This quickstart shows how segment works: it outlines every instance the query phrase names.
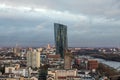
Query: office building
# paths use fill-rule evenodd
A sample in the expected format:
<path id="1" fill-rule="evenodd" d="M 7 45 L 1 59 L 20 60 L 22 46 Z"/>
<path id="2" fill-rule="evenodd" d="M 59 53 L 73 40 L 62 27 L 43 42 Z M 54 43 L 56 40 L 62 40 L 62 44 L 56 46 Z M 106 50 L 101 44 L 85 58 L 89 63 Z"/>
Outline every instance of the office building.
<path id="1" fill-rule="evenodd" d="M 73 57 L 71 52 L 66 50 L 64 56 L 64 69 L 71 69 L 71 67 L 72 57 Z"/>
<path id="2" fill-rule="evenodd" d="M 98 67 L 98 61 L 96 60 L 88 60 L 88 69 L 91 70 L 96 70 Z"/>
<path id="3" fill-rule="evenodd" d="M 56 54 L 60 54 L 61 58 L 64 58 L 64 53 L 66 49 L 67 51 L 68 46 L 67 35 L 67 26 L 62 24 L 56 23 L 54 23 L 54 28 L 55 42 L 56 50 Z"/>
<path id="4" fill-rule="evenodd" d="M 35 67 L 39 68 L 40 66 L 40 51 L 34 49 L 33 51 L 32 49 L 28 51 L 27 54 L 27 65 L 28 67 L 32 67 L 35 68 Z"/>

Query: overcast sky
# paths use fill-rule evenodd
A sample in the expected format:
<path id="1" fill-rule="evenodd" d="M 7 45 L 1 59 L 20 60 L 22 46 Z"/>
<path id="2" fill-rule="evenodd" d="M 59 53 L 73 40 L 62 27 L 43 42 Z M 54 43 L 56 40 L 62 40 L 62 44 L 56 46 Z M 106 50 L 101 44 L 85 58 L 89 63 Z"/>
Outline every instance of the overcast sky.
<path id="1" fill-rule="evenodd" d="M 16 43 L 21 46 L 44 46 L 48 44 L 49 43 L 53 45 L 54 45 L 54 22 L 64 24 L 68 26 L 68 41 L 69 47 L 116 47 L 120 46 L 120 0 L 0 0 L 0 46 L 15 46 Z"/>

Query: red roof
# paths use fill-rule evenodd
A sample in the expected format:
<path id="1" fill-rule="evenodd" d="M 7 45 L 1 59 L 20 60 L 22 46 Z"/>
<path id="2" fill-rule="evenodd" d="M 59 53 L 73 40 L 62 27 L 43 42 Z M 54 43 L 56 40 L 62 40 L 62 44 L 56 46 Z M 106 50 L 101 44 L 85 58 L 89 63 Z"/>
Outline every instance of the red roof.
<path id="1" fill-rule="evenodd" d="M 58 79 L 66 79 L 66 77 L 60 76 L 58 76 Z"/>
<path id="2" fill-rule="evenodd" d="M 47 55 L 47 58 L 60 58 L 60 55 L 58 54 L 56 55 Z"/>

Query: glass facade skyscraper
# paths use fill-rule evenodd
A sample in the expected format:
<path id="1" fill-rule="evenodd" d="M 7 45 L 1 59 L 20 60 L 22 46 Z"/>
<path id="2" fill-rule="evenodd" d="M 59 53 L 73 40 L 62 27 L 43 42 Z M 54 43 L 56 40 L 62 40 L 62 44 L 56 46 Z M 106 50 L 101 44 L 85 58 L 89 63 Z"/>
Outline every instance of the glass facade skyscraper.
<path id="1" fill-rule="evenodd" d="M 56 23 L 54 23 L 54 28 L 55 42 L 56 50 L 56 54 L 60 54 L 61 58 L 64 58 L 65 49 L 66 51 L 68 47 L 67 34 L 67 26 L 62 24 Z"/>

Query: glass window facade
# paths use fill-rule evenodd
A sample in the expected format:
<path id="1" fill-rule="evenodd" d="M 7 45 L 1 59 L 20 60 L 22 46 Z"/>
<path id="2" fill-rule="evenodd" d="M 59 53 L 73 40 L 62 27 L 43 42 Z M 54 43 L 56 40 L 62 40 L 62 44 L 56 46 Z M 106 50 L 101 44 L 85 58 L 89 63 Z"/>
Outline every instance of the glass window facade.
<path id="1" fill-rule="evenodd" d="M 54 23 L 54 28 L 55 42 L 56 50 L 56 54 L 60 54 L 61 58 L 64 58 L 64 53 L 66 49 L 67 51 L 68 46 L 67 35 L 67 26 L 62 24 L 56 23 Z"/>

